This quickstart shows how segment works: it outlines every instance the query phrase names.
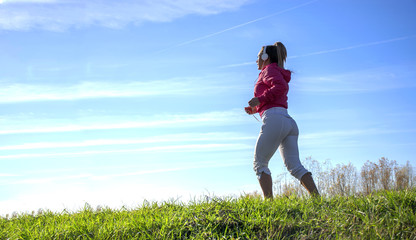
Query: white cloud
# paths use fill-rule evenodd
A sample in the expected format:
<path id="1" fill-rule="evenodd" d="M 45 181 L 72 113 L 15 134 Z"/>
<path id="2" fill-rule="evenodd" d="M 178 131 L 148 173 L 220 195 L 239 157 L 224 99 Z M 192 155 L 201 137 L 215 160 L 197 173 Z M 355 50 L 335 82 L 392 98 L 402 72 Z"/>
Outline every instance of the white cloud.
<path id="1" fill-rule="evenodd" d="M 226 132 L 215 132 L 211 133 L 203 133 L 181 134 L 175 134 L 156 136 L 149 137 L 136 139 L 102 139 L 86 140 L 70 142 L 43 142 L 27 143 L 16 145 L 12 145 L 0 146 L 0 151 L 9 150 L 19 150 L 42 149 L 71 148 L 82 147 L 110 146 L 123 145 L 141 144 L 148 143 L 154 144 L 153 143 L 185 142 L 210 141 L 220 142 L 225 141 L 248 140 L 252 140 L 256 138 L 253 136 L 242 136 L 241 134 Z M 2 175 L 0 172 L 0 176 L 6 176 Z"/>
<path id="2" fill-rule="evenodd" d="M 293 89 L 310 93 L 322 93 L 335 94 L 346 93 L 344 94 L 384 91 L 393 89 L 408 88 L 416 87 L 416 83 L 414 83 L 413 79 L 416 74 L 414 67 L 415 66 L 409 65 L 396 66 L 392 65 L 388 67 L 381 67 L 369 69 L 348 72 L 339 74 L 305 77 L 298 76 L 292 84 L 294 86 Z"/>
<path id="3" fill-rule="evenodd" d="M 388 43 L 406 40 L 411 39 L 416 37 L 416 35 L 410 35 L 408 36 L 401 37 L 390 39 L 377 41 L 366 43 L 356 45 L 345 47 L 333 49 L 324 50 L 315 52 L 309 53 L 303 55 L 297 56 L 292 56 L 288 58 L 294 58 L 310 56 L 325 54 L 330 53 L 343 51 L 355 49 L 365 47 L 374 46 Z"/>
<path id="4" fill-rule="evenodd" d="M 179 0 L 175 1 L 165 0 L 147 0 L 135 1 L 131 0 L 115 1 L 92 0 L 84 1 L 79 0 L 65 1 L 39 0 L 17 0 L 13 1 L 5 1 L 0 8 L 0 29 L 13 30 L 26 30 L 34 28 L 56 31 L 60 31 L 72 27 L 82 27 L 95 25 L 114 28 L 118 28 L 130 24 L 139 24 L 146 21 L 159 22 L 171 21 L 178 18 L 191 14 L 208 15 L 236 9 L 250 1 L 248 0 L 215 0 L 211 1 L 199 0 Z"/>
<path id="5" fill-rule="evenodd" d="M 204 93 L 215 93 L 238 88 L 237 86 L 220 84 L 216 81 L 209 78 L 204 78 L 182 77 L 162 80 L 148 81 L 139 81 L 97 82 L 87 81 L 72 85 L 57 85 L 35 84 L 25 84 L 19 83 L 5 84 L 1 84 L 0 93 L 0 103 L 39 101 L 74 100 L 97 98 L 143 97 L 161 95 L 165 96 L 180 95 L 196 95 L 204 91 Z"/>
<path id="6" fill-rule="evenodd" d="M 79 174 L 75 175 L 72 175 L 56 177 L 44 177 L 38 178 L 26 179 L 0 183 L 0 185 L 8 185 L 13 184 L 11 185 L 18 184 L 42 184 L 46 183 L 53 182 L 68 180 L 83 179 L 89 178 L 93 175 L 89 174 Z"/>
<path id="7" fill-rule="evenodd" d="M 0 4 L 5 4 L 22 3 L 57 3 L 58 0 L 0 0 Z"/>
<path id="8" fill-rule="evenodd" d="M 340 130 L 328 131 L 312 133 L 307 133 L 300 135 L 299 140 L 301 142 L 300 146 L 302 147 L 315 149 L 324 148 L 338 148 L 336 149 L 347 148 L 355 149 L 367 146 L 371 146 L 375 145 L 379 149 L 381 143 L 379 142 L 363 140 L 371 137 L 380 136 L 374 139 L 386 139 L 381 135 L 386 135 L 390 136 L 394 134 L 412 133 L 416 131 L 415 129 L 392 129 L 370 128 L 360 129 Z M 397 144 L 388 142 L 388 146 L 397 145 Z M 412 145 L 413 143 L 409 144 Z"/>
<path id="9" fill-rule="evenodd" d="M 288 59 L 292 59 L 305 57 L 310 56 L 325 54 L 337 52 L 350 50 L 359 48 L 368 47 L 394 42 L 412 39 L 416 37 L 416 35 L 408 35 L 410 36 L 399 37 L 391 39 L 377 41 L 371 42 L 355 45 L 344 47 L 332 49 L 323 50 L 304 54 L 296 56 L 288 56 Z M 221 66 L 218 68 L 227 68 L 240 67 L 254 64 L 254 60 L 249 62 L 238 63 Z"/>
<path id="10" fill-rule="evenodd" d="M 94 155 L 101 154 L 124 153 L 128 153 L 151 152 L 184 152 L 219 151 L 232 151 L 237 150 L 252 149 L 252 146 L 247 144 L 233 144 L 223 143 L 219 144 L 215 143 L 208 144 L 197 144 L 175 145 L 154 147 L 140 148 L 131 149 L 113 150 L 91 150 L 75 152 L 53 153 L 26 153 L 22 154 L 6 155 L 0 156 L 0 159 L 9 159 L 32 158 L 46 157 L 69 156 L 77 156 Z"/>
<path id="11" fill-rule="evenodd" d="M 0 173 L 0 177 L 17 177 L 20 175 L 5 173 Z"/>
<path id="12" fill-rule="evenodd" d="M 0 134 L 44 133 L 65 132 L 71 132 L 89 130 L 131 129 L 156 127 L 161 128 L 172 128 L 196 126 L 212 126 L 235 125 L 253 120 L 241 109 L 226 111 L 218 111 L 195 114 L 172 114 L 148 116 L 142 116 L 138 115 L 134 116 L 130 115 L 128 117 L 122 116 L 111 116 L 83 117 L 77 118 L 75 122 L 73 119 L 44 119 L 30 118 L 29 116 L 15 117 L 6 117 L 0 120 Z"/>
<path id="13" fill-rule="evenodd" d="M 221 68 L 228 68 L 239 67 L 251 65 L 255 65 L 257 63 L 254 60 L 253 61 L 241 63 L 231 64 L 218 67 Z"/>
<path id="14" fill-rule="evenodd" d="M 191 43 L 210 38 L 235 29 L 240 28 L 253 23 L 257 22 L 262 21 L 269 18 L 294 10 L 308 5 L 318 1 L 319 0 L 313 0 L 308 2 L 300 4 L 290 8 L 282 10 L 253 20 L 233 26 L 210 34 L 203 36 L 190 40 L 174 45 L 173 47 L 177 47 L 187 45 Z M 157 52 L 163 52 L 172 48 L 172 47 L 164 49 L 163 49 Z"/>
<path id="15" fill-rule="evenodd" d="M 144 168 L 144 170 L 136 171 L 131 171 L 131 169 L 125 168 L 121 171 L 117 172 L 113 170 L 113 173 L 107 174 L 100 174 L 89 172 L 70 175 L 49 176 L 39 175 L 40 177 L 28 177 L 24 175 L 14 176 L 19 178 L 9 179 L 0 183 L 0 185 L 15 185 L 19 184 L 30 185 L 51 183 L 64 182 L 69 182 L 77 180 L 86 181 L 106 181 L 118 178 L 146 175 L 151 174 L 172 172 L 185 171 L 195 169 L 220 168 L 234 166 L 247 165 L 252 163 L 239 159 L 237 160 L 229 160 L 225 162 L 220 160 L 208 161 L 204 161 L 192 162 L 192 164 L 185 162 L 182 163 L 178 162 L 169 166 L 165 166 L 164 168 L 152 167 Z"/>
<path id="16" fill-rule="evenodd" d="M 365 135 L 382 134 L 387 132 L 383 130 L 375 129 L 354 129 L 352 130 L 345 130 L 331 131 L 315 133 L 307 133 L 300 136 L 300 139 L 307 141 L 316 142 L 317 140 L 330 139 L 332 139 L 328 141 L 333 141 L 335 137 L 339 140 L 343 138 L 352 137 L 357 137 Z M 386 133 L 390 133 L 392 133 L 390 131 Z"/>

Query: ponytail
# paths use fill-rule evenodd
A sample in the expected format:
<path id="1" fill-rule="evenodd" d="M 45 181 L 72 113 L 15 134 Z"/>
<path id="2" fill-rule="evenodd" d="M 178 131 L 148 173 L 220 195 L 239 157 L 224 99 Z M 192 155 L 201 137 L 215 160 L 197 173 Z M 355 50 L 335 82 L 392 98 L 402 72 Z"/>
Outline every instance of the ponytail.
<path id="1" fill-rule="evenodd" d="M 287 54 L 287 52 L 285 47 L 281 42 L 277 42 L 273 45 L 276 46 L 277 56 L 277 63 L 279 67 L 284 68 L 284 64 L 286 60 Z"/>
<path id="2" fill-rule="evenodd" d="M 284 68 L 284 64 L 286 60 L 287 54 L 287 52 L 285 47 L 281 42 L 277 42 L 273 45 L 264 46 L 266 47 L 266 52 L 270 59 L 270 62 L 273 63 L 277 63 L 277 64 L 280 68 Z"/>

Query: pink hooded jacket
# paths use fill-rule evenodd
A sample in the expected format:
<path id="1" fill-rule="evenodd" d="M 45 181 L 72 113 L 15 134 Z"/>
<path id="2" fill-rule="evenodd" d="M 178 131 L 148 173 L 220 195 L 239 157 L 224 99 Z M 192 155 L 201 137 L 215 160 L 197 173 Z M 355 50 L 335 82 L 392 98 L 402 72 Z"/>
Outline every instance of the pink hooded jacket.
<path id="1" fill-rule="evenodd" d="M 288 104 L 287 102 L 288 98 L 287 96 L 289 88 L 288 84 L 291 79 L 291 71 L 284 69 L 280 68 L 276 63 L 271 63 L 263 68 L 259 75 L 258 79 L 255 85 L 254 92 L 254 96 L 258 98 L 261 104 L 256 107 L 257 112 L 262 116 L 265 110 L 275 107 L 281 107 L 288 108 Z"/>

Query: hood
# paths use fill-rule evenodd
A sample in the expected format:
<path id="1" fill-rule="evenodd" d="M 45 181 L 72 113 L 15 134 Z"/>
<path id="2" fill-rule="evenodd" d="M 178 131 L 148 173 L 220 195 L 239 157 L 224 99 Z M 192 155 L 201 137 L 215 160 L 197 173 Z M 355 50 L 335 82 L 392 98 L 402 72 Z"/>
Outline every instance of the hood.
<path id="1" fill-rule="evenodd" d="M 289 83 L 291 79 L 291 73 L 293 73 L 289 70 L 283 69 L 279 67 L 277 67 L 281 73 L 286 82 Z"/>
<path id="2" fill-rule="evenodd" d="M 270 72 L 272 74 L 276 74 L 280 73 L 283 77 L 286 82 L 289 83 L 291 79 L 291 73 L 293 73 L 289 70 L 284 69 L 279 67 L 277 64 L 278 63 L 271 63 L 263 68 L 262 73 L 265 70 Z"/>

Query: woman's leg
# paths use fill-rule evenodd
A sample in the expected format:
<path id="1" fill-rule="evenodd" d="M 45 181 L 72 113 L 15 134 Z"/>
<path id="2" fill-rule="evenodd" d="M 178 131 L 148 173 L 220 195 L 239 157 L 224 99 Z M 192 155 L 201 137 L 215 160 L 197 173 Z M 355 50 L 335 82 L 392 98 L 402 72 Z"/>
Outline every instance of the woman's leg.
<path id="1" fill-rule="evenodd" d="M 283 125 L 284 118 L 280 115 L 274 114 L 270 114 L 265 118 L 263 119 L 263 123 L 256 145 L 255 150 L 253 167 L 255 172 L 257 176 L 265 198 L 273 198 L 273 186 L 272 181 L 271 172 L 268 166 L 269 161 L 276 151 L 282 139 L 288 132 Z"/>
<path id="2" fill-rule="evenodd" d="M 282 158 L 287 168 L 291 175 L 300 180 L 302 185 L 306 188 L 311 195 L 319 195 L 319 194 L 310 172 L 304 168 L 300 161 L 299 155 L 298 144 L 298 139 L 299 131 L 295 121 L 290 118 L 292 126 L 292 130 L 286 138 L 282 142 L 279 148 Z"/>
<path id="3" fill-rule="evenodd" d="M 296 178 L 300 180 L 302 176 L 308 172 L 301 163 L 299 156 L 298 143 L 297 144 L 298 139 L 298 135 L 289 135 L 284 139 L 279 147 L 280 152 L 285 165 L 290 174 Z"/>

